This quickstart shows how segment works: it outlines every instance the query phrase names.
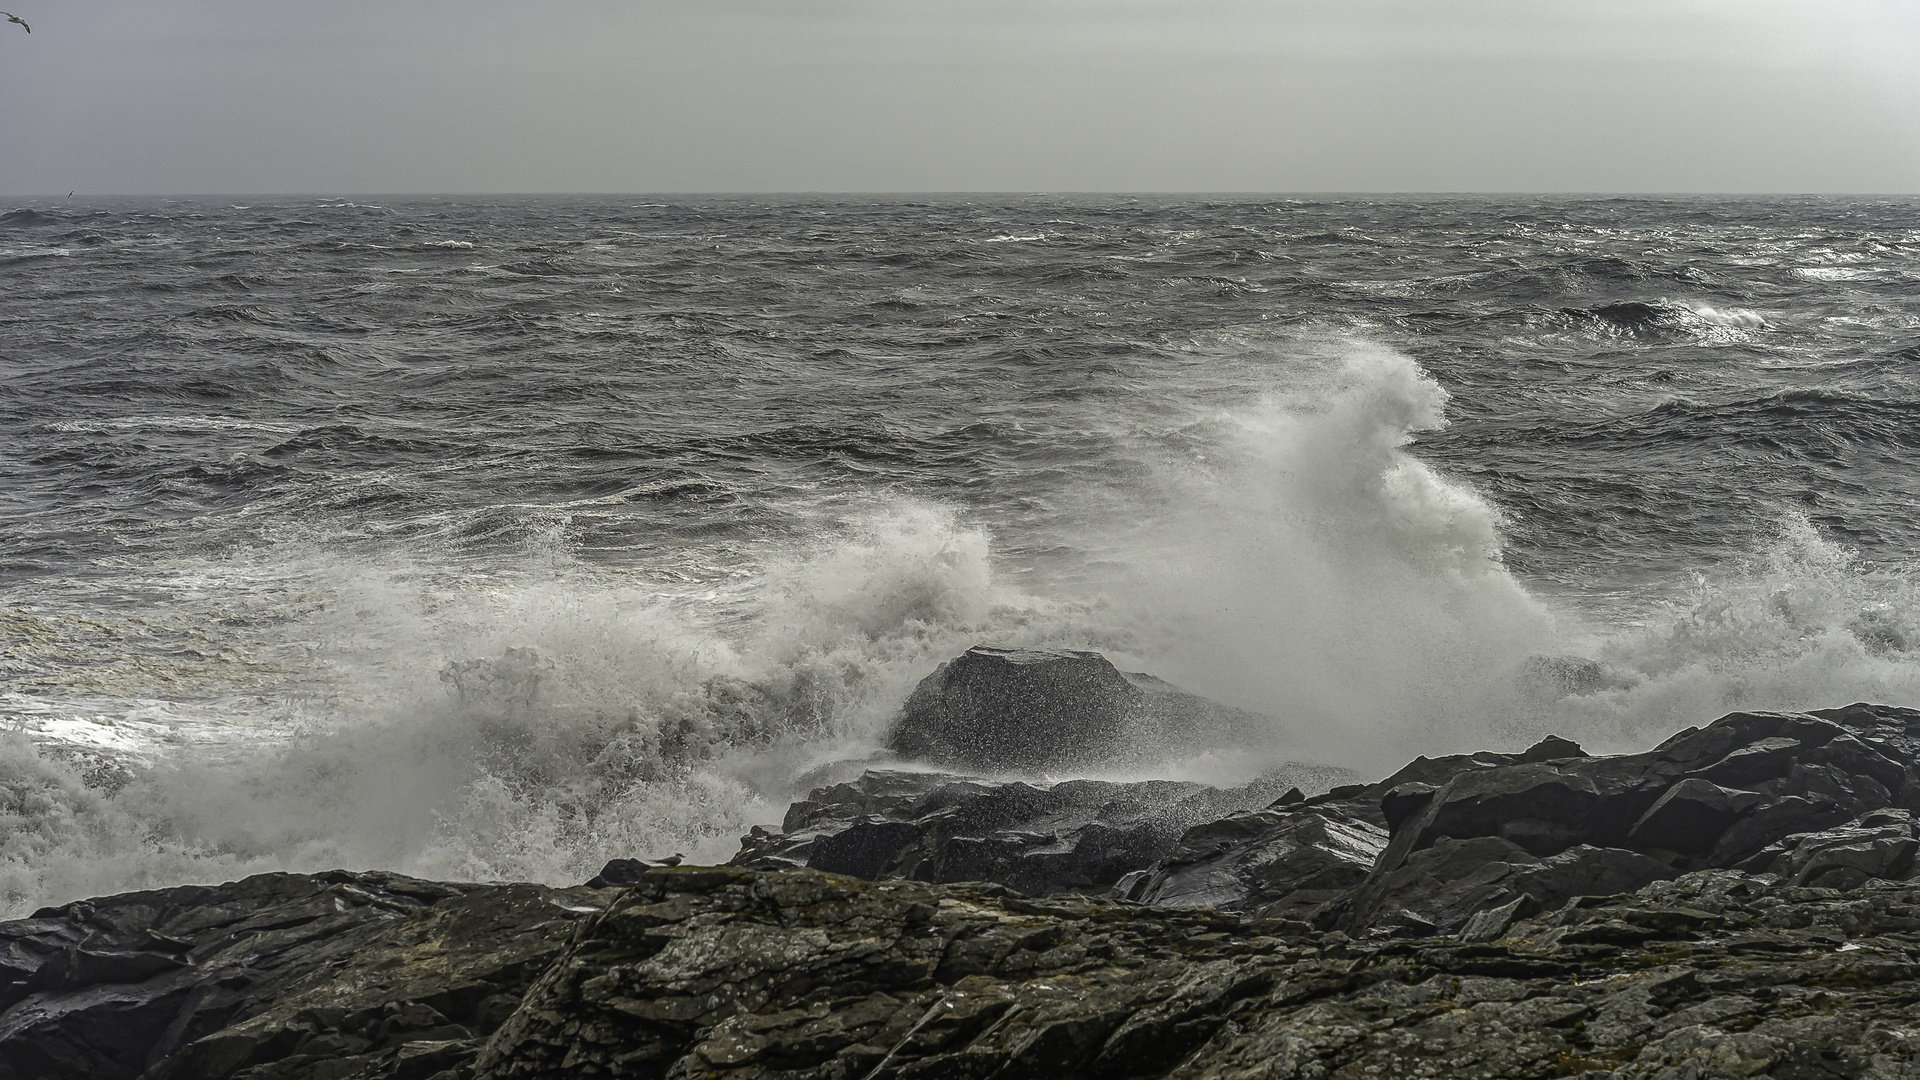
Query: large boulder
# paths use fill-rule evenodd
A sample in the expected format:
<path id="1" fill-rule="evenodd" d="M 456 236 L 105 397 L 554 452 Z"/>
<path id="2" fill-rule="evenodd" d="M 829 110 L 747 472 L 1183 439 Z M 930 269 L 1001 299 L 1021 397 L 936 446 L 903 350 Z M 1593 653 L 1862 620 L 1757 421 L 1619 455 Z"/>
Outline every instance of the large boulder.
<path id="1" fill-rule="evenodd" d="M 931 882 L 990 881 L 1033 896 L 1056 892 L 1105 893 L 1129 872 L 1140 870 L 1166 855 L 1190 827 L 1269 800 L 1287 783 L 1312 782 L 1329 771 L 1300 768 L 1237 789 L 1222 789 L 1191 782 L 1151 781 L 1128 783 L 1076 780 L 1047 784 L 896 770 L 870 770 L 851 782 L 818 788 L 789 808 L 779 833 L 756 826 L 730 864 L 769 869 L 806 867 L 870 879 L 907 879 Z"/>
<path id="2" fill-rule="evenodd" d="M 1123 673 L 1097 652 L 1044 649 L 1015 649 L 978 645 L 942 665 L 915 688 L 892 729 L 887 748 L 902 757 L 946 767 L 995 772 L 1039 772 L 1148 765 L 1162 760 L 1169 752 L 1192 751 L 1258 739 L 1273 742 L 1274 720 L 1213 702 L 1143 673 Z"/>

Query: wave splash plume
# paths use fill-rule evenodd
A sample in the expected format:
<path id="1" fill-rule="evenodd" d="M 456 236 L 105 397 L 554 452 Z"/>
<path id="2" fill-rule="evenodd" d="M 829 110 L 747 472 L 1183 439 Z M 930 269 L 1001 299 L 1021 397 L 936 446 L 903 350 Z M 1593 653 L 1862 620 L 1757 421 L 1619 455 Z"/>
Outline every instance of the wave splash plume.
<path id="1" fill-rule="evenodd" d="M 1235 785 L 1287 760 L 1382 772 L 1414 754 L 1524 746 L 1552 732 L 1599 751 L 1640 749 L 1719 711 L 1920 701 L 1917 444 L 1904 433 L 1919 391 L 1904 333 L 1920 316 L 1896 275 L 1920 252 L 1920 222 L 1905 203 L 1572 203 L 1087 200 L 971 204 L 567 200 L 390 206 L 120 204 L 36 211 L 0 276 L 20 315 L 5 331 L 22 367 L 0 402 L 14 513 L 1 522 L 0 893 L 9 907 L 260 870 L 382 866 L 434 878 L 583 880 L 611 856 L 722 858 L 802 792 L 882 753 L 889 723 L 920 678 L 973 644 L 1086 649 L 1269 720 L 1169 754 L 1151 773 Z"/>

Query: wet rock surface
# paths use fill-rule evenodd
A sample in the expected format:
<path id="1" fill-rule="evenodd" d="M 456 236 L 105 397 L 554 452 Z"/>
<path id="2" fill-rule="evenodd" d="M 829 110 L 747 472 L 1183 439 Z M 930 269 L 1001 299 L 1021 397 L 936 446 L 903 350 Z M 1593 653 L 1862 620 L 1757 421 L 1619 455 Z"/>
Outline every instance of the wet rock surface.
<path id="1" fill-rule="evenodd" d="M 1363 942 L 1205 910 L 1153 909 L 1068 896 L 1035 901 L 992 889 L 863 882 L 809 873 L 716 869 L 651 874 L 589 928 L 480 1053 L 478 1076 L 520 1080 L 584 1076 L 823 1077 L 1543 1077 L 1605 1072 L 1617 1077 L 1916 1077 L 1920 1047 L 1920 885 L 1883 882 L 1851 892 L 1768 885 L 1739 872 L 1709 871 L 1518 921 L 1493 941 L 1467 942 L 1455 937 Z"/>
<path id="2" fill-rule="evenodd" d="M 1056 892 L 1106 893 L 1124 877 L 1168 855 L 1188 829 L 1244 808 L 1266 804 L 1293 785 L 1345 777 L 1341 770 L 1301 767 L 1234 790 L 1174 781 L 1113 782 L 1076 779 L 1052 784 L 994 780 L 937 773 L 873 770 L 850 782 L 817 789 L 789 808 L 780 832 L 755 828 L 731 864 L 763 869 L 809 868 L 871 879 L 995 882 L 1033 896 Z"/>
<path id="3" fill-rule="evenodd" d="M 1524 752 L 1420 759 L 1382 781 L 1307 794 L 1168 783 L 1043 783 L 875 771 L 794 804 L 783 832 L 751 835 L 735 867 L 669 867 L 616 859 L 591 888 L 437 884 L 386 874 L 275 875 L 79 902 L 0 925 L 0 1078 L 244 1078 L 248 1080 L 456 1080 L 563 1077 L 714 1077 L 845 1080 L 909 1077 L 1554 1077 L 1920 1080 L 1920 771 L 1920 711 L 1862 705 L 1804 714 L 1735 713 L 1641 754 L 1594 758 L 1555 738 Z"/>
<path id="4" fill-rule="evenodd" d="M 1377 784 L 1341 785 L 1313 798 L 1284 798 L 1262 808 L 1245 810 L 1189 830 L 1166 858 L 1129 879 L 1118 894 L 1136 902 L 1174 906 L 1207 906 L 1243 913 L 1325 922 L 1365 880 L 1390 839 L 1390 832 L 1428 802 L 1441 784 L 1462 773 L 1533 761 L 1584 756 L 1577 744 L 1552 737 L 1521 754 L 1486 753 L 1418 759 Z"/>
<path id="5" fill-rule="evenodd" d="M 576 922 L 612 900 L 609 892 L 524 885 L 443 885 L 385 873 L 268 874 L 221 886 L 191 886 L 78 902 L 0 925 L 0 1003 L 0 1079 L 19 1080 L 150 1078 L 160 1080 L 217 1078 L 428 1077 L 472 1058 L 482 1040 L 511 1013 L 530 984 L 561 952 Z"/>
<path id="6" fill-rule="evenodd" d="M 1545 758 L 1456 770 L 1441 784 L 1402 785 L 1382 798 L 1393 814 L 1389 840 L 1367 878 L 1342 904 L 1317 911 L 1317 922 L 1356 931 L 1394 927 L 1456 931 L 1479 911 L 1504 906 L 1523 894 L 1551 909 L 1575 896 L 1626 890 L 1698 869 L 1722 868 L 1787 875 L 1797 882 L 1858 884 L 1871 876 L 1902 877 L 1911 865 L 1914 836 L 1911 810 L 1920 807 L 1920 711 L 1880 706 L 1855 705 L 1803 714 L 1734 713 L 1702 729 L 1688 729 L 1647 753 L 1606 757 Z M 1829 839 L 1797 839 L 1845 826 Z"/>
<path id="7" fill-rule="evenodd" d="M 966 770 L 1042 770 L 1139 765 L 1165 759 L 1166 754 L 1255 739 L 1270 742 L 1277 736 L 1277 721 L 1193 695 L 1145 673 L 1123 673 L 1099 653 L 1067 650 L 1013 649 L 979 645 L 943 664 L 919 684 L 905 704 L 889 738 L 888 749 L 907 759 Z"/>
<path id="8" fill-rule="evenodd" d="M 163 958 L 98 962 L 78 987 L 73 959 L 0 1016 L 0 1064 L 19 1077 L 236 1077 L 296 1080 L 631 1077 L 840 1078 L 949 1077 L 1549 1077 L 1591 1073 L 1622 1078 L 1842 1077 L 1877 1080 L 1920 1076 L 1920 883 L 1871 879 L 1851 890 L 1784 885 L 1770 876 L 1707 869 L 1620 895 L 1580 898 L 1554 912 L 1494 912 L 1472 934 L 1370 939 L 1204 909 L 1155 908 L 1070 895 L 1032 899 L 998 887 L 867 881 L 817 872 L 687 867 L 649 869 L 632 888 L 593 891 L 481 885 L 435 895 L 427 885 L 363 875 L 273 876 L 182 895 L 136 894 L 5 926 L 9 964 L 34 973 L 90 937 L 92 954 Z"/>

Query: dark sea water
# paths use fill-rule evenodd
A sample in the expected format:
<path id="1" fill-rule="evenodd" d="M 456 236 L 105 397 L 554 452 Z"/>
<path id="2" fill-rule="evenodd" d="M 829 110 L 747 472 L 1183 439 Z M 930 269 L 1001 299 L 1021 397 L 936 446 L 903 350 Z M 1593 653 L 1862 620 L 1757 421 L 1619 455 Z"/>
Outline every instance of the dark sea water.
<path id="1" fill-rule="evenodd" d="M 869 755 L 913 682 L 974 641 L 1103 649 L 1121 663 L 1276 718 L 1270 740 L 1141 763 L 1140 772 L 1236 782 L 1287 759 L 1381 771 L 1416 753 L 1518 745 L 1552 730 L 1599 749 L 1638 748 L 1736 707 L 1819 707 L 1866 699 L 1920 706 L 1920 200 L 1203 198 L 977 197 L 140 200 L 29 204 L 0 219 L 0 714 L 0 889 L 8 908 L 139 885 L 228 878 L 257 869 L 379 865 L 441 877 L 580 880 L 614 854 L 725 858 L 748 825 L 773 822 L 822 765 Z"/>

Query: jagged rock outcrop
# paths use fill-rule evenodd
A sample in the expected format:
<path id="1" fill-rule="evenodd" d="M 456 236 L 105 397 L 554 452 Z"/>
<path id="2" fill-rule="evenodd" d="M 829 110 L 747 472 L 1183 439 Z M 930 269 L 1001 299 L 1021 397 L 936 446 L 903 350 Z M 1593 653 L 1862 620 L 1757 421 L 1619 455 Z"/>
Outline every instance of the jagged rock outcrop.
<path id="1" fill-rule="evenodd" d="M 1339 786 L 1315 798 L 1285 799 L 1192 828 L 1165 859 L 1130 878 L 1121 892 L 1125 898 L 1148 904 L 1211 907 L 1268 917 L 1319 921 L 1366 879 L 1390 839 L 1390 832 L 1455 774 L 1507 765 L 1585 756 L 1576 743 L 1550 737 L 1522 754 L 1483 753 L 1418 759 L 1376 784 Z"/>
<path id="2" fill-rule="evenodd" d="M 817 789 L 789 808 L 780 833 L 756 827 L 730 864 L 767 869 L 804 867 L 871 879 L 894 878 L 934 882 L 979 881 L 999 883 L 1033 896 L 1056 892 L 1105 893 L 1127 874 L 1152 864 L 1170 851 L 1188 828 L 1246 807 L 1265 804 L 1289 785 L 1345 778 L 1341 770 L 1301 766 L 1274 774 L 1245 788 L 1221 789 L 1191 782 L 1151 781 L 1124 783 L 1076 779 L 1052 784 L 989 780 L 938 773 L 873 770 L 850 782 Z"/>
<path id="3" fill-rule="evenodd" d="M 1920 1077 L 1920 1039 L 1911 1008 L 1920 995 L 1920 885 L 1879 883 L 1854 892 L 1770 886 L 1739 873 L 1710 872 L 1516 921 L 1495 940 L 1356 941 L 1203 910 L 1151 909 L 1065 897 L 1032 901 L 995 890 L 730 870 L 652 873 L 585 931 L 481 1052 L 477 1075 L 486 1080 L 557 1080 L 596 1075 L 750 1078 L 1067 1077 L 1490 1077 L 1535 1078 L 1610 1071 L 1617 1077 Z"/>
<path id="4" fill-rule="evenodd" d="M 1911 861 L 1911 817 L 1863 822 L 1874 811 L 1920 808 L 1920 711 L 1861 704 L 1804 714 L 1734 713 L 1702 729 L 1688 729 L 1643 754 L 1526 761 L 1455 772 L 1444 784 L 1397 788 L 1384 797 L 1394 810 L 1390 841 L 1336 922 L 1351 931 L 1379 927 L 1414 933 L 1457 930 L 1477 912 L 1510 904 L 1523 894 L 1551 909 L 1579 894 L 1626 890 L 1697 869 L 1726 868 L 1794 874 L 1802 881 L 1830 867 L 1785 840 L 1854 821 L 1853 831 L 1834 841 L 1836 880 L 1863 880 L 1865 875 L 1902 873 Z"/>
<path id="5" fill-rule="evenodd" d="M 224 886 L 190 886 L 77 902 L 0 925 L 0 1080 L 183 1080 L 430 1077 L 471 1060 L 481 1042 L 511 1013 L 532 981 L 559 955 L 576 921 L 612 900 L 609 892 L 524 885 L 480 886 L 438 884 L 390 874 L 336 872 L 322 875 L 267 874 Z"/>
<path id="6" fill-rule="evenodd" d="M 554 1080 L 587 1077 L 719 1077 L 734 1080 L 901 1080 L 908 1077 L 1206 1078 L 1545 1077 L 1607 1072 L 1621 1080 L 1768 1076 L 1900 1080 L 1920 1079 L 1920 883 L 1867 879 L 1851 890 L 1783 885 L 1770 876 L 1709 869 L 1612 897 L 1584 897 L 1555 911 L 1490 910 L 1465 935 L 1368 940 L 1204 909 L 1151 908 L 1073 896 L 1029 899 L 997 887 L 866 881 L 816 872 L 681 867 L 648 869 L 626 890 L 551 890 L 519 885 L 438 886 L 380 874 L 269 875 L 229 885 L 142 893 L 72 905 L 0 927 L 15 1000 L 0 1016 L 0 1075 L 47 1080 L 135 1077 L 252 1080 Z M 1830 851 L 1862 840 L 1834 835 L 1813 848 Z"/>
<path id="7" fill-rule="evenodd" d="M 893 772 L 816 791 L 791 812 L 786 834 L 756 833 L 741 858 L 773 867 L 846 860 L 876 881 L 809 870 L 609 864 L 600 888 L 439 884 L 379 873 L 279 874 L 73 903 L 0 926 L 0 1080 L 537 1080 L 549 1077 L 724 1077 L 736 1080 L 904 1080 L 909 1077 L 1189 1078 L 1544 1077 L 1606 1072 L 1618 1080 L 1756 1077 L 1920 1080 L 1919 711 L 1861 705 L 1809 714 L 1734 714 L 1640 754 L 1596 758 L 1557 738 L 1524 752 L 1420 760 L 1377 784 L 1339 786 L 1317 797 L 1171 783 L 1046 785 Z M 1085 896 L 1113 877 L 1118 894 L 1156 898 L 1160 907 Z M 939 884 L 902 877 L 987 876 L 1010 883 Z"/>
<path id="8" fill-rule="evenodd" d="M 953 768 L 989 771 L 1039 771 L 1137 765 L 1163 760 L 1169 751 L 1194 750 L 1255 740 L 1272 743 L 1277 721 L 1193 695 L 1144 673 L 1123 673 L 1097 652 L 1041 649 L 1014 649 L 977 645 L 924 678 L 906 702 L 890 736 L 887 748 L 905 758 Z"/>

